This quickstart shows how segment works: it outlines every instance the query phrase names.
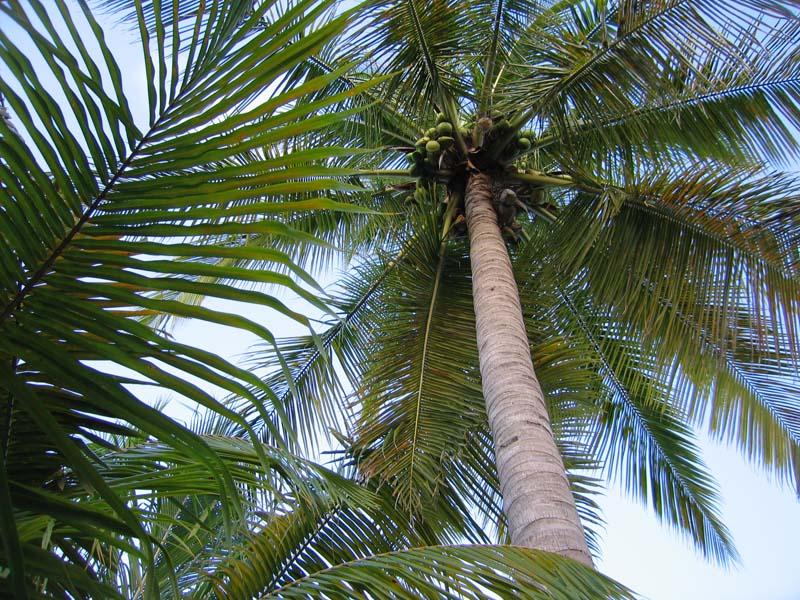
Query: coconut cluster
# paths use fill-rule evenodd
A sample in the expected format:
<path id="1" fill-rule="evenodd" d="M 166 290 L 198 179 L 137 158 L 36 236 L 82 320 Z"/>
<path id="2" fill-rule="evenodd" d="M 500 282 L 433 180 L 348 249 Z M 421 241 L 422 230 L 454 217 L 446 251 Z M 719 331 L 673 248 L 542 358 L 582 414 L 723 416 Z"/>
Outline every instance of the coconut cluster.
<path id="1" fill-rule="evenodd" d="M 411 165 L 411 175 L 419 177 L 431 176 L 439 167 L 439 162 L 442 154 L 454 148 L 453 126 L 442 112 L 437 118 L 437 125 L 428 129 L 421 138 L 416 141 L 414 151 L 407 154 L 407 158 Z"/>
<path id="2" fill-rule="evenodd" d="M 507 170 L 512 169 L 511 163 L 519 156 L 530 150 L 533 132 L 516 132 L 504 113 L 494 110 L 490 115 L 479 116 L 455 126 L 443 112 L 437 115 L 435 126 L 427 129 L 415 143 L 413 151 L 407 153 L 407 159 L 410 164 L 410 174 L 418 179 L 413 194 L 407 197 L 407 204 L 423 205 L 430 197 L 430 182 L 447 173 L 450 184 L 469 167 L 483 170 L 500 169 Z M 460 137 L 464 142 L 463 149 L 457 142 L 456 137 Z"/>
<path id="3" fill-rule="evenodd" d="M 458 125 L 458 133 L 464 141 L 467 149 L 471 154 L 479 149 L 490 152 L 505 164 L 531 149 L 531 132 L 518 132 L 509 138 L 513 128 L 502 112 L 495 111 L 489 116 L 483 116 Z M 415 149 L 406 155 L 411 167 L 411 175 L 418 177 L 432 177 L 439 168 L 447 167 L 464 161 L 465 157 L 460 157 L 455 142 L 456 128 L 444 113 L 438 113 L 435 127 L 428 128 L 415 143 Z M 502 149 L 496 147 L 503 143 Z"/>
<path id="4" fill-rule="evenodd" d="M 513 160 L 531 148 L 532 132 L 525 131 L 512 133 L 514 129 L 503 112 L 495 110 L 488 116 L 484 116 L 467 123 L 465 128 L 470 134 L 470 145 L 477 148 L 481 148 L 495 155 L 503 162 L 507 162 Z"/>

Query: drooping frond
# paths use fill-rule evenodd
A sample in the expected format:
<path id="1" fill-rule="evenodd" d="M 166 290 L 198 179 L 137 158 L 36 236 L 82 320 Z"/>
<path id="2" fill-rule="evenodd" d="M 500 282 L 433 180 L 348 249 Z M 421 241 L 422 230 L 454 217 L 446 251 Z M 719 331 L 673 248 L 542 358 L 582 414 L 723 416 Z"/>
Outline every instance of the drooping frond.
<path id="1" fill-rule="evenodd" d="M 311 462 L 305 461 L 283 450 L 228 436 L 204 435 L 204 439 L 230 468 L 245 503 L 245 516 L 232 536 L 225 535 L 220 507 L 224 501 L 208 478 L 206 466 L 172 450 L 166 445 L 142 440 L 111 452 L 103 453 L 104 475 L 117 490 L 129 497 L 139 517 L 159 543 L 153 575 L 165 584 L 175 580 L 174 585 L 162 585 L 161 598 L 184 597 L 190 591 L 202 596 L 208 591 L 209 577 L 226 558 L 238 556 L 239 545 L 255 531 L 283 531 L 282 539 L 273 539 L 269 561 L 262 555 L 260 566 L 281 581 L 308 544 L 302 539 L 287 535 L 285 523 L 296 510 L 299 518 L 312 523 L 329 520 L 332 510 L 351 505 L 374 514 L 381 502 L 375 494 L 350 480 Z M 130 598 L 137 596 L 147 571 L 146 566 L 121 553 L 113 544 L 103 544 L 103 552 L 107 554 L 105 579 L 114 579 Z M 62 526 L 53 530 L 62 550 L 91 556 L 97 540 L 80 536 L 68 537 L 69 529 Z M 195 423 L 193 428 L 202 430 L 208 427 Z M 72 494 L 79 495 L 83 492 L 72 487 Z M 394 514 L 387 513 L 386 519 L 394 519 Z"/>
<path id="2" fill-rule="evenodd" d="M 602 169 L 609 177 L 645 162 L 676 163 L 691 157 L 733 157 L 764 158 L 785 162 L 798 149 L 789 124 L 798 123 L 798 69 L 795 58 L 799 23 L 790 3 L 669 1 L 638 3 L 636 12 L 615 23 L 614 16 L 623 17 L 610 3 L 559 3 L 543 14 L 518 42 L 513 63 L 500 87 L 508 97 L 500 101 L 527 116 L 539 138 L 533 148 L 546 148 L 558 162 L 576 172 Z"/>
<path id="3" fill-rule="evenodd" d="M 445 465 L 456 458 L 485 418 L 476 367 L 474 342 L 468 343 L 474 327 L 468 288 L 468 263 L 441 241 L 441 231 L 434 220 L 419 230 L 414 244 L 384 283 L 378 302 L 371 308 L 376 319 L 365 353 L 370 358 L 354 396 L 362 413 L 354 432 L 355 451 L 360 471 L 367 476 L 387 483 L 403 507 L 422 516 L 434 506 L 463 505 L 466 498 L 459 498 L 446 474 Z M 483 534 L 473 529 L 471 536 Z"/>
<path id="4" fill-rule="evenodd" d="M 554 432 L 563 418 L 566 427 L 559 435 L 580 445 L 583 456 L 596 466 L 602 465 L 608 477 L 621 479 L 632 496 L 649 503 L 659 517 L 689 536 L 704 553 L 723 562 L 736 558 L 730 537 L 719 517 L 717 492 L 692 442 L 692 433 L 678 409 L 672 407 L 677 398 L 668 377 L 673 372 L 659 363 L 659 357 L 651 346 L 640 343 L 635 330 L 626 322 L 617 322 L 607 312 L 584 305 L 594 290 L 586 279 L 577 276 L 571 284 L 558 267 L 560 245 L 547 246 L 552 234 L 549 227 L 542 226 L 531 230 L 531 244 L 521 251 L 517 265 L 523 309 L 534 324 L 540 315 L 562 342 L 560 383 L 569 394 L 561 398 L 565 406 L 552 405 Z M 582 227 L 567 222 L 566 229 Z M 547 375 L 537 364 L 537 374 Z M 533 357 L 542 352 L 533 347 Z M 581 213 L 573 212 L 571 218 L 578 218 Z"/>
<path id="5" fill-rule="evenodd" d="M 330 305 L 335 317 L 325 321 L 326 328 L 318 333 L 277 340 L 275 345 L 257 345 L 251 354 L 250 365 L 256 373 L 264 373 L 265 380 L 277 397 L 266 421 L 262 412 L 244 399 L 232 397 L 230 401 L 233 409 L 250 423 L 260 439 L 267 440 L 276 432 L 289 443 L 295 435 L 301 443 L 297 452 L 314 451 L 320 447 L 319 436 L 330 440 L 329 431 L 351 431 L 353 408 L 347 400 L 353 389 L 357 388 L 368 360 L 376 303 L 381 287 L 407 257 L 416 240 L 415 235 L 401 243 L 393 240 L 407 234 L 404 227 L 389 228 L 390 224 L 412 214 L 414 209 L 392 192 L 385 195 L 398 212 L 376 214 L 376 219 L 384 218 L 385 223 L 376 226 L 387 235 L 373 243 L 388 258 L 378 266 L 360 263 L 355 274 L 344 275 L 332 293 Z M 245 428 L 224 429 L 226 434 L 247 435 Z"/>
<path id="6" fill-rule="evenodd" d="M 797 184 L 791 177 L 747 171 L 723 170 L 713 165 L 699 165 L 691 171 L 653 180 L 631 191 L 631 199 L 597 243 L 599 251 L 592 254 L 587 263 L 586 281 L 597 303 L 608 306 L 616 318 L 639 329 L 643 346 L 652 348 L 662 366 L 678 366 L 672 402 L 702 426 L 707 423 L 716 435 L 736 441 L 744 453 L 774 470 L 783 479 L 794 477 L 794 449 L 800 442 L 797 407 L 787 399 L 797 394 L 798 330 L 800 319 L 796 212 Z"/>
<path id="7" fill-rule="evenodd" d="M 605 461 L 609 474 L 617 474 L 631 494 L 649 502 L 660 516 L 691 536 L 706 555 L 724 562 L 737 556 L 719 516 L 717 492 L 700 459 L 690 426 L 708 427 L 717 435 L 737 443 L 744 453 L 785 479 L 793 478 L 797 436 L 797 377 L 797 326 L 796 185 L 791 178 L 750 169 L 722 168 L 716 164 L 697 164 L 688 172 L 654 173 L 624 188 L 608 188 L 592 193 L 592 184 L 578 183 L 588 191 L 564 194 L 561 201 L 567 204 L 558 223 L 530 228 L 531 242 L 519 255 L 517 269 L 528 278 L 521 287 L 523 306 L 534 315 L 544 314 L 535 294 L 540 287 L 558 292 L 556 325 L 575 343 L 582 343 L 594 373 L 603 377 L 602 393 L 597 397 L 597 420 L 584 430 L 596 439 L 597 459 Z"/>
<path id="8" fill-rule="evenodd" d="M 221 498 L 222 519 L 230 528 L 242 512 L 241 496 L 230 468 L 209 443 L 140 399 L 140 390 L 156 385 L 250 427 L 214 397 L 214 387 L 258 403 L 273 396 L 259 379 L 210 352 L 189 347 L 142 325 L 137 319 L 162 314 L 190 317 L 246 330 L 267 341 L 274 339 L 268 328 L 242 315 L 176 301 L 164 293 L 192 294 L 261 305 L 304 323 L 308 320 L 269 294 L 243 289 L 251 282 L 267 282 L 305 297 L 323 311 L 326 306 L 307 290 L 312 280 L 284 255 L 242 245 L 199 246 L 197 241 L 263 233 L 313 244 L 315 237 L 265 216 L 297 211 L 349 208 L 326 197 L 326 190 L 351 190 L 322 167 L 310 177 L 306 159 L 263 154 L 245 164 L 233 160 L 291 135 L 315 130 L 349 117 L 348 113 L 315 115 L 316 106 L 295 105 L 297 95 L 328 83 L 326 78 L 302 82 L 303 92 L 287 90 L 262 103 L 245 102 L 343 30 L 347 15 L 303 35 L 331 3 L 299 2 L 267 27 L 244 3 L 199 5 L 192 11 L 176 2 L 172 21 L 147 12 L 156 5 L 126 2 L 141 37 L 148 114 L 141 129 L 129 106 L 129 87 L 91 11 L 81 2 L 73 12 L 62 2 L 45 5 L 35 1 L 25 6 L 3 3 L 0 7 L 6 25 L 0 33 L 0 52 L 6 72 L 0 86 L 9 115 L 0 120 L 0 236 L 0 337 L 3 465 L 0 491 L 3 564 L 11 567 L 11 587 L 20 598 L 37 581 L 76 581 L 69 594 L 90 589 L 86 578 L 63 578 L 58 564 L 85 566 L 81 556 L 51 551 L 49 559 L 33 559 L 29 546 L 41 547 L 48 527 L 60 524 L 69 510 L 95 511 L 90 504 L 78 510 L 60 488 L 61 472 L 102 499 L 103 539 L 132 553 L 152 571 L 158 553 L 152 533 L 139 521 L 135 507 L 111 485 L 87 441 L 102 443 L 104 434 L 128 435 L 135 429 L 204 464 Z M 264 260 L 258 271 L 195 258 Z M 69 522 L 86 536 L 100 535 L 89 517 Z M 144 591 L 147 598 L 159 596 L 158 580 L 150 579 Z M 21 489 L 41 487 L 34 504 Z M 19 467 L 37 459 L 41 467 L 24 471 Z M 295 203 L 290 194 L 312 194 Z M 277 273 L 288 267 L 294 278 Z"/>
<path id="9" fill-rule="evenodd" d="M 583 334 L 596 345 L 595 353 L 601 364 L 599 371 L 605 378 L 605 388 L 599 399 L 597 422 L 586 429 L 594 438 L 599 460 L 603 462 L 608 476 L 619 481 L 629 495 L 650 506 L 659 518 L 689 536 L 704 554 L 722 563 L 737 560 L 738 556 L 729 533 L 719 515 L 719 495 L 713 480 L 704 467 L 691 431 L 680 412 L 672 406 L 674 396 L 672 374 L 660 372 L 659 366 L 636 338 L 628 339 L 625 332 L 611 326 L 602 315 L 594 316 L 579 315 Z"/>
<path id="10" fill-rule="evenodd" d="M 500 598 L 563 599 L 574 598 L 576 594 L 587 597 L 626 598 L 635 597 L 630 591 L 588 567 L 552 554 L 513 546 L 472 546 L 436 546 L 397 551 L 334 565 L 262 595 L 258 598 L 306 598 L 310 595 L 321 598 L 345 598 L 366 593 L 378 599 L 407 598 L 480 599 L 489 595 Z M 243 599 L 250 596 L 232 594 L 222 597 Z"/>
<path id="11" fill-rule="evenodd" d="M 407 547 L 426 545 L 423 539 L 415 535 L 406 515 L 397 509 L 389 495 L 374 493 L 362 487 L 354 494 L 336 496 L 320 490 L 315 496 L 294 499 L 292 505 L 264 518 L 248 533 L 203 573 L 196 574 L 199 588 L 205 595 L 213 591 L 218 598 L 251 598 L 293 584 L 333 565 L 345 563 L 368 556 L 394 551 Z"/>

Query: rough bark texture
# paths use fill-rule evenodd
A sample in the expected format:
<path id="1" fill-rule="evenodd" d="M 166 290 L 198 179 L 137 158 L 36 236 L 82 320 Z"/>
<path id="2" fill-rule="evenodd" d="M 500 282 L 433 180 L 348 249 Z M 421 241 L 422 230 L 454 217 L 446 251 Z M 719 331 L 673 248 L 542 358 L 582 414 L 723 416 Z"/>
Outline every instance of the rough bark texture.
<path id="1" fill-rule="evenodd" d="M 478 347 L 484 395 L 495 446 L 496 459 L 505 512 L 513 544 L 557 553 L 591 565 L 592 561 L 566 476 L 562 459 L 554 441 L 543 394 L 534 372 L 516 284 L 507 250 L 497 223 L 497 218 L 491 202 L 492 192 L 490 176 L 480 173 L 471 176 L 466 192 L 466 216 L 469 234 Z"/>

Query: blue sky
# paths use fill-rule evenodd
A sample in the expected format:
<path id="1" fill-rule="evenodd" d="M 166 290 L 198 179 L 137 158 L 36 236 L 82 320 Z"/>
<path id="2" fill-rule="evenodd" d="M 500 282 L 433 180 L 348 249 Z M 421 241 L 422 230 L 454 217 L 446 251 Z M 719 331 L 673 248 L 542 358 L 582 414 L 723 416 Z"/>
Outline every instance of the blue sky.
<path id="1" fill-rule="evenodd" d="M 800 570 L 798 563 L 800 536 L 800 507 L 793 490 L 770 483 L 767 476 L 748 465 L 733 451 L 704 439 L 703 445 L 707 463 L 720 484 L 724 502 L 723 516 L 732 533 L 742 557 L 742 566 L 726 569 L 706 562 L 684 539 L 663 527 L 644 509 L 623 499 L 612 490 L 602 502 L 608 523 L 603 545 L 603 557 L 597 567 L 652 600 L 684 599 L 689 600 L 738 600 L 759 599 L 778 600 L 800 598 Z M 131 106 L 137 114 L 146 115 L 146 96 L 139 50 L 133 43 L 134 36 L 117 26 L 107 39 L 122 63 L 129 98 L 139 99 L 141 106 Z M 179 324 L 174 331 L 181 341 L 206 346 L 227 357 L 236 359 L 246 352 L 252 340 L 244 335 L 216 331 L 210 325 L 201 328 Z M 111 29 L 111 19 L 107 15 L 100 20 Z"/>

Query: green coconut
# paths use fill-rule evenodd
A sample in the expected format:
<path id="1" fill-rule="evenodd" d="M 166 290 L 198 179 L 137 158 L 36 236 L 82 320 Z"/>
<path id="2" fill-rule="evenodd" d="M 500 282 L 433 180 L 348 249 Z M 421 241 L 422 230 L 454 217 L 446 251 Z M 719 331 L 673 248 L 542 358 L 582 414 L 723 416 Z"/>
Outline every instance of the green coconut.
<path id="1" fill-rule="evenodd" d="M 440 151 L 441 147 L 440 148 L 440 143 L 434 140 L 432 140 L 427 143 L 425 148 L 428 154 L 434 154 Z"/>
<path id="2" fill-rule="evenodd" d="M 440 136 L 447 136 L 451 135 L 453 131 L 453 127 L 451 123 L 447 122 L 441 122 L 436 127 L 437 131 Z"/>
<path id="3" fill-rule="evenodd" d="M 454 138 L 449 136 L 441 136 L 438 140 L 440 147 L 445 150 L 451 147 L 454 143 Z"/>

